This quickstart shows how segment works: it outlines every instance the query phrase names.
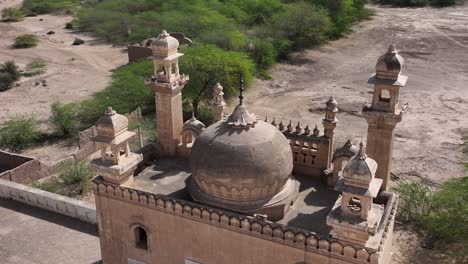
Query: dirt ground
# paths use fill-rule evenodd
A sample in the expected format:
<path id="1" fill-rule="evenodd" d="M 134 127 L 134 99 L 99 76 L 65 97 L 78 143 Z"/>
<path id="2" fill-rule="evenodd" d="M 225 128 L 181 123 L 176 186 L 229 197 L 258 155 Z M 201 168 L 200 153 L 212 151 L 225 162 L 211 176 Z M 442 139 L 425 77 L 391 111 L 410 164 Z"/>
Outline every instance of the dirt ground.
<path id="1" fill-rule="evenodd" d="M 122 47 L 113 47 L 109 45 L 97 44 L 93 38 L 82 34 L 76 34 L 64 28 L 65 24 L 73 19 L 69 16 L 63 16 L 42 15 L 35 17 L 27 17 L 24 21 L 13 23 L 0 23 L 0 62 L 14 60 L 21 68 L 35 59 L 44 59 L 47 63 L 47 70 L 45 74 L 40 75 L 29 78 L 22 77 L 18 82 L 19 86 L 0 93 L 0 120 L 3 121 L 19 115 L 33 115 L 40 121 L 47 120 L 50 114 L 50 106 L 54 101 L 67 102 L 74 102 L 88 98 L 95 92 L 103 89 L 110 81 L 110 70 L 117 68 L 127 62 L 127 56 Z M 14 38 L 22 34 L 34 34 L 38 36 L 40 41 L 37 47 L 25 49 L 11 49 Z M 86 41 L 86 45 L 76 46 L 70 45 L 76 36 Z M 34 85 L 42 80 L 47 80 L 47 86 Z M 46 35 L 50 31 L 55 31 L 54 35 Z"/>
<path id="2" fill-rule="evenodd" d="M 114 47 L 110 45 L 99 43 L 90 36 L 64 29 L 65 24 L 73 20 L 71 16 L 42 15 L 35 17 L 26 17 L 24 21 L 13 23 L 0 23 L 0 62 L 14 60 L 22 69 L 27 64 L 36 59 L 41 59 L 47 61 L 47 71 L 43 74 L 32 77 L 23 77 L 17 82 L 18 86 L 4 92 L 0 92 L 0 122 L 11 119 L 19 115 L 33 116 L 41 123 L 43 128 L 47 129 L 46 122 L 50 115 L 50 105 L 57 101 L 64 103 L 80 101 L 90 97 L 94 93 L 103 89 L 111 80 L 111 70 L 123 65 L 128 61 L 126 53 L 122 47 Z M 77 145 L 69 141 L 64 142 L 52 143 L 47 142 L 40 146 L 26 150 L 23 154 L 37 158 L 46 163 L 50 163 L 70 155 L 77 150 Z M 25 49 L 11 49 L 14 38 L 22 34 L 34 34 L 38 36 L 40 41 L 37 47 Z M 0 11 L 4 8 L 21 6 L 22 0 L 0 0 Z M 86 41 L 85 45 L 77 46 L 71 45 L 76 36 Z M 47 86 L 35 85 L 43 80 L 47 81 Z M 46 35 L 48 31 L 54 31 L 56 34 Z"/>
<path id="3" fill-rule="evenodd" d="M 357 25 L 349 36 L 325 45 L 321 48 L 302 52 L 295 54 L 289 63 L 278 64 L 272 71 L 272 81 L 257 80 L 246 96 L 250 111 L 263 116 L 275 117 L 286 121 L 290 119 L 294 121 L 302 120 L 311 125 L 320 124 L 321 110 L 329 96 L 333 95 L 338 102 L 340 110 L 337 132 L 337 146 L 341 145 L 349 138 L 356 142 L 366 139 L 367 123 L 360 113 L 363 103 L 371 101 L 372 86 L 366 84 L 368 77 L 375 72 L 375 64 L 379 56 L 383 54 L 391 43 L 395 42 L 406 62 L 403 74 L 410 76 L 406 87 L 401 90 L 400 101 L 410 104 L 402 122 L 397 126 L 394 148 L 394 160 L 392 172 L 399 178 L 419 178 L 429 181 L 439 183 L 451 177 L 463 176 L 462 134 L 468 132 L 468 17 L 468 4 L 461 6 L 440 9 L 430 8 L 420 8 L 416 9 L 400 8 L 374 7 L 376 16 Z"/>

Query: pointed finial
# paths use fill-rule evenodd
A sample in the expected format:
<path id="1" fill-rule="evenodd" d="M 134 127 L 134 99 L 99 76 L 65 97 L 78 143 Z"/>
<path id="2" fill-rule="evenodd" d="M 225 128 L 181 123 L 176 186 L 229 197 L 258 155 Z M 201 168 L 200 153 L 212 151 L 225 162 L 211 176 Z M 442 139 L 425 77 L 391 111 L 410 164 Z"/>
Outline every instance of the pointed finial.
<path id="1" fill-rule="evenodd" d="M 361 141 L 359 145 L 360 148 L 358 153 L 357 156 L 358 159 L 365 160 L 367 157 L 366 152 L 365 154 L 365 150 L 363 142 Z"/>
<path id="2" fill-rule="evenodd" d="M 285 127 L 283 121 L 281 121 L 279 125 L 279 130 L 282 131 L 283 131 Z"/>
<path id="3" fill-rule="evenodd" d="M 169 35 L 166 30 L 162 30 L 161 34 L 160 35 L 161 37 L 165 37 L 169 36 Z"/>
<path id="4" fill-rule="evenodd" d="M 288 132 L 292 132 L 292 122 L 291 119 L 287 127 Z"/>
<path id="5" fill-rule="evenodd" d="M 243 95 L 244 89 L 244 82 L 243 75 L 241 72 L 240 77 L 240 87 L 239 91 L 240 89 L 239 101 L 239 105 L 243 105 L 243 101 L 244 97 Z"/>
<path id="6" fill-rule="evenodd" d="M 308 135 L 310 134 L 311 130 L 308 124 L 305 128 L 305 134 Z"/>
<path id="7" fill-rule="evenodd" d="M 116 114 L 116 110 L 115 112 L 111 106 L 110 106 L 106 109 L 108 110 L 104 113 L 108 116 L 111 116 L 115 114 Z"/>
<path id="8" fill-rule="evenodd" d="M 396 47 L 396 45 L 394 44 L 392 44 L 389 46 L 388 53 L 393 53 L 397 52 Z"/>
<path id="9" fill-rule="evenodd" d="M 317 125 L 316 125 L 313 131 L 313 135 L 317 137 L 318 135 L 319 137 L 320 131 L 321 130 L 319 130 Z"/>
<path id="10" fill-rule="evenodd" d="M 276 126 L 276 121 L 274 116 L 273 119 L 271 123 L 271 125 Z"/>
<path id="11" fill-rule="evenodd" d="M 348 139 L 345 144 L 344 146 L 347 148 L 350 148 L 352 145 L 351 141 L 352 140 Z"/>
<path id="12" fill-rule="evenodd" d="M 301 127 L 300 122 L 298 122 L 296 127 L 296 131 L 297 133 L 301 133 L 302 131 L 302 125 Z"/>

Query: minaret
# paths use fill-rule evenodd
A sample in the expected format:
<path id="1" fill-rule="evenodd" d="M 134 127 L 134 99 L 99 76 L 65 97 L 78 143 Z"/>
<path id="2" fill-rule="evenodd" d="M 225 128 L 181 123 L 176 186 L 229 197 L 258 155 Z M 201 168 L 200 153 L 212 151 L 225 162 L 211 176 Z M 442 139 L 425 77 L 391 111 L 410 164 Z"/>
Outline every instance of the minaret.
<path id="1" fill-rule="evenodd" d="M 354 245 L 359 247 L 366 246 L 370 246 L 369 239 L 377 233 L 378 228 L 383 212 L 383 206 L 373 203 L 373 199 L 378 195 L 382 180 L 375 178 L 375 173 L 377 169 L 377 163 L 366 155 L 363 144 L 361 142 L 359 152 L 350 159 L 343 171 L 343 175 L 335 185 L 335 190 L 340 191 L 341 195 L 337 200 L 333 208 L 327 216 L 327 224 L 332 227 L 338 239 L 345 245 Z"/>
<path id="2" fill-rule="evenodd" d="M 213 98 L 212 102 L 213 112 L 213 122 L 217 122 L 223 119 L 224 115 L 224 111 L 226 103 L 225 104 L 223 88 L 220 84 L 221 83 L 218 83 L 214 86 L 213 91 Z"/>
<path id="3" fill-rule="evenodd" d="M 186 75 L 179 74 L 178 58 L 184 54 L 178 53 L 179 41 L 169 35 L 166 31 L 163 31 L 152 43 L 154 70 L 153 77 L 145 82 L 147 86 L 155 92 L 156 110 L 156 127 L 158 135 L 158 139 L 161 149 L 161 156 L 171 157 L 176 155 L 177 147 L 181 141 L 180 139 L 183 125 L 182 100 L 182 96 L 181 92 L 185 85 L 190 78 Z"/>
<path id="4" fill-rule="evenodd" d="M 375 176 L 383 180 L 381 190 L 387 190 L 390 179 L 390 175 L 392 159 L 392 155 L 394 136 L 394 130 L 398 122 L 402 120 L 403 112 L 399 100 L 399 92 L 400 88 L 405 86 L 408 77 L 400 74 L 405 60 L 398 54 L 395 45 L 391 45 L 386 53 L 378 59 L 376 67 L 376 74 L 370 77 L 368 84 L 374 84 L 373 100 L 371 105 L 364 105 L 363 110 L 363 114 L 368 123 L 367 148 L 367 152 L 370 157 L 377 161 L 379 165 Z"/>
<path id="5" fill-rule="evenodd" d="M 322 119 L 322 123 L 324 128 L 324 136 L 330 139 L 329 150 L 328 152 L 329 154 L 328 160 L 330 161 L 332 160 L 333 148 L 333 140 L 335 131 L 338 121 L 337 117 L 336 119 L 336 114 L 338 111 L 337 104 L 337 102 L 332 95 L 326 103 L 325 114 L 325 118 Z"/>
<path id="6" fill-rule="evenodd" d="M 96 170 L 99 175 L 103 177 L 104 180 L 118 185 L 131 185 L 133 182 L 133 174 L 139 162 L 142 161 L 142 155 L 131 152 L 129 146 L 129 139 L 135 135 L 135 133 L 128 130 L 128 118 L 115 112 L 110 106 L 104 116 L 99 119 L 96 124 L 97 136 L 92 139 L 97 145 L 101 151 L 101 157 L 93 160 L 91 164 Z"/>

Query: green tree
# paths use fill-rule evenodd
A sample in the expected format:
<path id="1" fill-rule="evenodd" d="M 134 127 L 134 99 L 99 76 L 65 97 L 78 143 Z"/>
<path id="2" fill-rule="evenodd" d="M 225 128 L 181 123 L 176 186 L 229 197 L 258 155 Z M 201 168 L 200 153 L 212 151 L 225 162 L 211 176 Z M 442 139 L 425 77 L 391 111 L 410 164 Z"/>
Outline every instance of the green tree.
<path id="1" fill-rule="evenodd" d="M 196 45 L 183 50 L 186 56 L 180 62 L 181 72 L 188 73 L 191 79 L 184 91 L 184 96 L 192 102 L 195 115 L 197 115 L 200 102 L 211 99 L 212 89 L 218 81 L 223 86 L 226 99 L 238 94 L 239 84 L 239 76 L 242 73 L 247 84 L 252 80 L 255 66 L 253 62 L 243 53 L 232 51 L 226 51 L 212 45 Z"/>

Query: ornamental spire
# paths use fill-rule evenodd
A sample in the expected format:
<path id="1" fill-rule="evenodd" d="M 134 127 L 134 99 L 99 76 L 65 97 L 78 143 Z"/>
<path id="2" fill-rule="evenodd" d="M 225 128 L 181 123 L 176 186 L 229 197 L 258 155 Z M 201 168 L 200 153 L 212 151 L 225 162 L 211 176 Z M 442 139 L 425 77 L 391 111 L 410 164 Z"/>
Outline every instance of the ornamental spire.
<path id="1" fill-rule="evenodd" d="M 359 145 L 360 147 L 359 151 L 357 155 L 357 159 L 365 160 L 367 157 L 367 153 L 366 155 L 365 150 L 362 140 Z"/>
<path id="2" fill-rule="evenodd" d="M 244 83 L 243 76 L 244 75 L 240 74 L 240 88 L 239 103 L 235 108 L 232 114 L 227 118 L 226 123 L 230 126 L 234 128 L 247 128 L 254 127 L 258 120 L 257 116 L 254 114 L 250 114 L 247 109 L 245 104 L 243 104 L 243 100 L 244 98 L 243 94 L 244 88 Z"/>

